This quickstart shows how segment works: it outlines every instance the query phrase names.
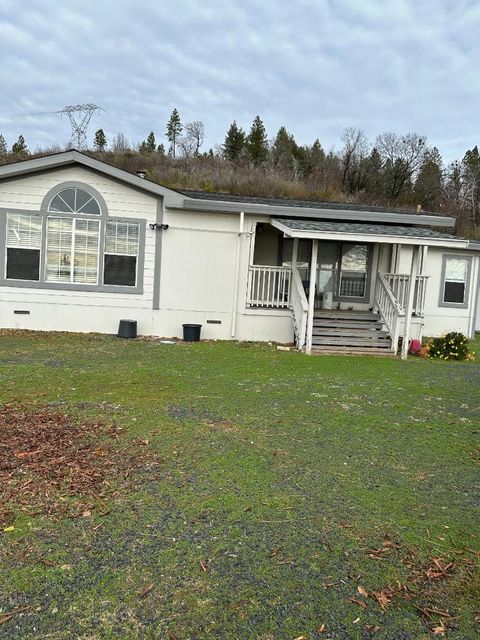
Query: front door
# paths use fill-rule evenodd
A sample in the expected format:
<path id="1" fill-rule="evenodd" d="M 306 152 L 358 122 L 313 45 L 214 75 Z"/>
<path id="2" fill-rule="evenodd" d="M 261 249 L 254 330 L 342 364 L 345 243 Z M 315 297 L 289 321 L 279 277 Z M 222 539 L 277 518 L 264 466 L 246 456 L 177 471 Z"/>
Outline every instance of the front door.
<path id="1" fill-rule="evenodd" d="M 370 280 L 372 245 L 361 243 L 319 241 L 318 250 L 316 299 L 318 299 L 317 305 L 327 309 L 335 302 L 367 303 L 369 298 L 369 284 Z"/>

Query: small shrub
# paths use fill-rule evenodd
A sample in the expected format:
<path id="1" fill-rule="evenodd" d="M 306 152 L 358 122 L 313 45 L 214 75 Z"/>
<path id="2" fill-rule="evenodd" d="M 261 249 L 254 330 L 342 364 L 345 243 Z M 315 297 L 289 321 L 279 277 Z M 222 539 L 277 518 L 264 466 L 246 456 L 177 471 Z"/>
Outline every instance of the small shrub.
<path id="1" fill-rule="evenodd" d="M 443 336 L 436 338 L 434 338 L 427 344 L 429 357 L 447 360 L 460 360 L 473 359 L 473 353 L 470 353 L 468 341 L 467 337 L 459 332 L 451 332 Z"/>

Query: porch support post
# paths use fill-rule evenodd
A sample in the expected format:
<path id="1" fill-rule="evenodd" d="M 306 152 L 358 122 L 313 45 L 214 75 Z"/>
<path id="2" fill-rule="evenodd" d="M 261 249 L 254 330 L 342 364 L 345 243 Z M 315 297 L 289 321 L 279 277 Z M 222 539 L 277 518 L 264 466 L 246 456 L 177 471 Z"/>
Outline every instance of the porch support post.
<path id="1" fill-rule="evenodd" d="M 306 352 L 310 355 L 312 348 L 312 338 L 313 328 L 314 306 L 315 300 L 316 278 L 318 250 L 318 240 L 314 239 L 312 242 L 312 248 L 310 268 L 309 293 L 308 308 L 307 333 L 306 342 Z"/>
<path id="2" fill-rule="evenodd" d="M 397 274 L 400 273 L 400 262 L 401 258 L 402 246 L 401 244 L 398 244 L 394 245 L 394 250 L 392 250 L 392 258 L 391 273 Z"/>
<path id="3" fill-rule="evenodd" d="M 299 239 L 294 237 L 293 241 L 292 256 L 291 265 L 292 263 L 292 268 L 296 267 L 298 255 L 298 247 Z"/>
<path id="4" fill-rule="evenodd" d="M 416 277 L 418 272 L 419 258 L 421 247 L 413 245 L 412 250 L 411 266 L 408 289 L 407 305 L 405 313 L 405 328 L 403 337 L 401 357 L 403 359 L 407 358 L 409 344 L 411 323 L 412 317 Z"/>
<path id="5" fill-rule="evenodd" d="M 392 244 L 391 247 L 391 256 L 389 272 L 393 274 L 394 273 L 395 273 L 396 266 L 396 262 L 398 250 L 398 244 Z"/>
<path id="6" fill-rule="evenodd" d="M 425 272 L 426 265 L 428 253 L 428 245 L 425 245 L 421 247 L 421 264 L 419 269 L 419 273 L 422 275 L 426 275 Z"/>

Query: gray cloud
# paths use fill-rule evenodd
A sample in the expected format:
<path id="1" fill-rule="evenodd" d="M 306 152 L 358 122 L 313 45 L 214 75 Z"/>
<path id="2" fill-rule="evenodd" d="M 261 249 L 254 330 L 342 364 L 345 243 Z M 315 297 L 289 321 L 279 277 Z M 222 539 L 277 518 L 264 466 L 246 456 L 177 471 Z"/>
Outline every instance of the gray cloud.
<path id="1" fill-rule="evenodd" d="M 0 97 L 0 129 L 10 145 L 23 132 L 30 147 L 65 143 L 69 137 L 68 121 L 53 115 L 19 117 L 23 113 L 53 112 L 68 104 L 95 102 L 108 110 L 93 119 L 91 131 L 102 126 L 110 137 L 121 130 L 133 143 L 142 140 L 152 128 L 161 140 L 170 111 L 177 106 L 184 121 L 197 119 L 205 121 L 208 146 L 221 141 L 233 118 L 247 129 L 255 115 L 260 113 L 272 137 L 282 123 L 304 144 L 318 137 L 325 147 L 338 146 L 342 130 L 348 126 L 362 127 L 371 138 L 385 129 L 400 132 L 415 130 L 427 136 L 449 160 L 462 156 L 466 148 L 480 143 L 478 108 L 480 100 L 480 5 L 474 0 L 364 0 L 300 0 L 292 4 L 277 0 L 211 1 L 192 0 L 137 3 L 132 0 L 67 1 L 47 0 L 0 0 Z"/>

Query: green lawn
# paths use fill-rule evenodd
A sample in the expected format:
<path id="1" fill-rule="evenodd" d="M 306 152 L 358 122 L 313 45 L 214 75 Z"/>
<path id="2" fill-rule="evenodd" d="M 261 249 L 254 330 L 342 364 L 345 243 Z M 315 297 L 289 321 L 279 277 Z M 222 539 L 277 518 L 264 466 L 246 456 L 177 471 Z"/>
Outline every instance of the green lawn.
<path id="1" fill-rule="evenodd" d="M 11 532 L 0 533 L 0 639 L 186 639 L 264 640 L 381 638 L 391 640 L 430 638 L 443 620 L 447 638 L 477 638 L 480 632 L 479 505 L 480 364 L 365 357 L 313 357 L 276 350 L 275 346 L 227 343 L 167 344 L 147 340 L 123 341 L 109 336 L 5 333 L 0 335 L 0 403 L 16 403 L 68 413 L 83 420 L 100 420 L 126 427 L 122 440 L 141 438 L 162 460 L 160 471 L 136 470 L 131 491 L 120 488 L 108 506 L 93 507 L 91 517 L 56 519 L 18 512 Z M 33 608 L 2 623 L 3 615 L 24 605 Z M 142 590 L 153 583 L 152 590 L 141 599 Z M 389 601 L 381 607 L 382 591 Z"/>

